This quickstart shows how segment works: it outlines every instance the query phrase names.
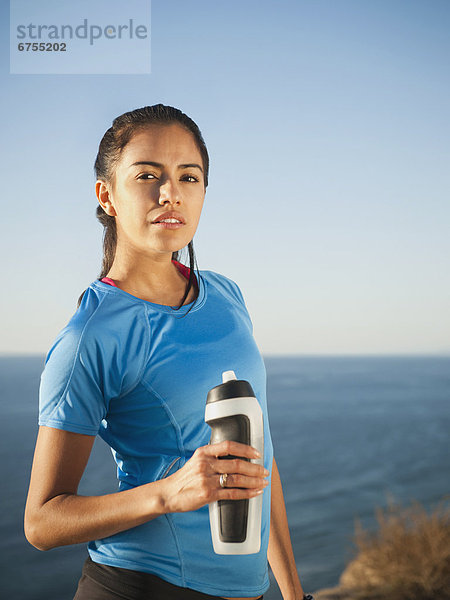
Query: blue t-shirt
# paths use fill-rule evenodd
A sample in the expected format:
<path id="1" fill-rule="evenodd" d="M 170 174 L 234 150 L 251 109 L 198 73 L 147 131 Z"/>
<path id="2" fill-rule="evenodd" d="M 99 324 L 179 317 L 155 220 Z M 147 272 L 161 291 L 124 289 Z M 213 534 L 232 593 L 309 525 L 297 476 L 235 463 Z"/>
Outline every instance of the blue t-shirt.
<path id="1" fill-rule="evenodd" d="M 120 491 L 166 477 L 182 467 L 198 447 L 209 444 L 211 430 L 204 420 L 207 391 L 221 382 L 221 373 L 232 369 L 238 378 L 249 381 L 262 408 L 264 427 L 264 465 L 271 473 L 273 454 L 266 403 L 266 374 L 264 364 L 253 337 L 252 326 L 239 286 L 228 278 L 210 271 L 200 271 L 199 297 L 179 310 L 145 301 L 97 279 L 89 286 L 78 309 L 67 325 L 58 335 L 48 353 L 41 378 L 39 424 L 82 434 L 99 435 L 111 448 L 116 462 Z M 218 596 L 250 596 L 262 594 L 269 588 L 267 557 L 270 522 L 270 483 L 263 493 L 261 548 L 259 553 L 247 555 L 219 555 L 214 553 L 210 530 L 208 504 L 195 511 L 165 514 L 144 524 L 111 536 L 90 542 L 88 548 L 92 560 L 103 564 L 152 573 L 173 584 Z"/>

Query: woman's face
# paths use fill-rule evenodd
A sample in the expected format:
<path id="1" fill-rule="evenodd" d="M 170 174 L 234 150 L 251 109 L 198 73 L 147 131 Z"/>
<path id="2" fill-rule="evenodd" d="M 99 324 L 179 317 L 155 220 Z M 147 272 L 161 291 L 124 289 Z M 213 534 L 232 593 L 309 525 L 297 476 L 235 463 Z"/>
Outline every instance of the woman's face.
<path id="1" fill-rule="evenodd" d="M 97 181 L 96 190 L 99 201 L 107 214 L 115 216 L 119 250 L 150 256 L 163 253 L 170 254 L 186 246 L 193 238 L 199 221 L 205 194 L 202 159 L 192 134 L 178 124 L 162 125 L 156 124 L 137 131 L 122 151 L 111 186 L 101 181 Z"/>

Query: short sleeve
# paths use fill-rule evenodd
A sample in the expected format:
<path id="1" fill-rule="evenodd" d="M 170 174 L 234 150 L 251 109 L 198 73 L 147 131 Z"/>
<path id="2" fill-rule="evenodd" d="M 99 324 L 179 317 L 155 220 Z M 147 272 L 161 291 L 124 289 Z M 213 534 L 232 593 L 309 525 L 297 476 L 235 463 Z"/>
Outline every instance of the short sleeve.
<path id="1" fill-rule="evenodd" d="M 41 377 L 39 393 L 39 424 L 82 434 L 96 435 L 101 423 L 107 412 L 108 385 L 106 379 L 108 367 L 105 363 L 105 354 L 99 341 L 85 329 L 80 330 L 69 325 L 60 332 L 47 355 L 44 368 Z"/>

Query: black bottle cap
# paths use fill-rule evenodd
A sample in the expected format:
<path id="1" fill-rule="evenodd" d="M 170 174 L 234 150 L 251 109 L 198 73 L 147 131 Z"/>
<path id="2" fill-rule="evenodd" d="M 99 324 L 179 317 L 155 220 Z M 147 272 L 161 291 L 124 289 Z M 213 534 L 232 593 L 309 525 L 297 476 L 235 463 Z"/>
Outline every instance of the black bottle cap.
<path id="1" fill-rule="evenodd" d="M 245 380 L 238 380 L 234 379 L 218 385 L 210 390 L 207 395 L 207 404 L 227 399 L 241 397 L 255 397 L 254 392 L 249 382 Z"/>

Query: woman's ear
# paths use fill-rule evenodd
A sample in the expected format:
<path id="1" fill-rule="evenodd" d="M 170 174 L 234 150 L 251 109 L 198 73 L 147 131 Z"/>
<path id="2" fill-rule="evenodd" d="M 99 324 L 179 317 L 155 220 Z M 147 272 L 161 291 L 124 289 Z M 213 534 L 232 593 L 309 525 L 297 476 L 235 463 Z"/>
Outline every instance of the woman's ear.
<path id="1" fill-rule="evenodd" d="M 107 215 L 111 216 L 117 216 L 116 210 L 113 205 L 109 187 L 107 183 L 101 180 L 97 180 L 95 186 L 95 190 L 99 203 Z"/>

